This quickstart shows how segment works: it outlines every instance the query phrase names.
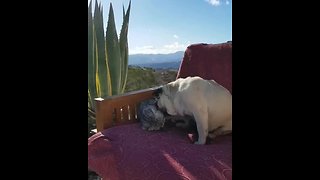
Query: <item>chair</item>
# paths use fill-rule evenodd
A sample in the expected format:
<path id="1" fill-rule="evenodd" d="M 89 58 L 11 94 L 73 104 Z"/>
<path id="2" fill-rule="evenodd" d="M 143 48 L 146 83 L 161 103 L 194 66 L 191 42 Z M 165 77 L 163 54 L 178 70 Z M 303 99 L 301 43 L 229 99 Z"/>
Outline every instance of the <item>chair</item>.
<path id="1" fill-rule="evenodd" d="M 137 119 L 137 109 L 139 102 L 151 98 L 153 92 L 157 87 L 152 88 L 130 92 L 125 94 L 96 99 L 96 117 L 97 133 L 88 139 L 88 168 L 95 172 L 104 179 L 210 179 L 232 179 L 232 135 L 220 136 L 204 145 L 194 145 L 192 142 L 195 136 L 175 127 L 169 128 L 163 131 L 143 131 Z M 225 87 L 232 93 L 232 42 L 217 44 L 193 44 L 187 47 L 176 78 L 191 76 L 199 76 L 205 79 L 213 79 L 217 82 Z"/>

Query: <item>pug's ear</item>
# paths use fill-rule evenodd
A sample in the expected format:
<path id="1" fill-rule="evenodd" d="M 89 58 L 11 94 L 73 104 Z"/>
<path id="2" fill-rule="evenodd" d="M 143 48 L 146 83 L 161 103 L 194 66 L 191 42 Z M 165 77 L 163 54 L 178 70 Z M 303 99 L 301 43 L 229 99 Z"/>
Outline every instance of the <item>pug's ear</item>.
<path id="1" fill-rule="evenodd" d="M 163 91 L 163 87 L 161 85 L 161 87 L 154 90 L 153 93 L 154 96 L 159 97 L 161 93 L 162 95 Z"/>
<path id="2" fill-rule="evenodd" d="M 164 87 L 166 87 L 165 91 L 167 95 L 171 96 L 169 97 L 175 96 L 173 95 L 177 92 L 178 88 L 178 85 L 175 83 L 169 83 Z"/>

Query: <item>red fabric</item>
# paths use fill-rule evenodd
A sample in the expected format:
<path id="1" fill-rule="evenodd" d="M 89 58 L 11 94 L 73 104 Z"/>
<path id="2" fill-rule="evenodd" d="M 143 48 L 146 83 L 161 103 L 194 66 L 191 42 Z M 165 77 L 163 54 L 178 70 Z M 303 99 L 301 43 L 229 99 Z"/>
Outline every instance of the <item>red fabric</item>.
<path id="1" fill-rule="evenodd" d="M 232 147 L 231 143 L 232 139 L 231 135 L 217 137 L 214 141 L 206 145 L 196 145 L 191 143 L 186 132 L 174 127 L 161 131 L 146 131 L 142 130 L 139 123 L 134 124 L 118 126 L 110 128 L 96 134 L 89 138 L 88 143 L 88 168 L 94 171 L 103 178 L 115 180 L 138 179 L 149 179 L 166 180 L 171 179 L 210 180 L 214 179 L 221 180 L 232 179 L 232 163 L 231 161 Z"/>
<path id="2" fill-rule="evenodd" d="M 232 93 L 232 45 L 233 44 L 230 42 L 219 44 L 193 44 L 187 47 L 176 78 L 184 78 L 188 76 L 199 76 L 205 79 L 212 79 L 214 80 L 226 88 Z"/>

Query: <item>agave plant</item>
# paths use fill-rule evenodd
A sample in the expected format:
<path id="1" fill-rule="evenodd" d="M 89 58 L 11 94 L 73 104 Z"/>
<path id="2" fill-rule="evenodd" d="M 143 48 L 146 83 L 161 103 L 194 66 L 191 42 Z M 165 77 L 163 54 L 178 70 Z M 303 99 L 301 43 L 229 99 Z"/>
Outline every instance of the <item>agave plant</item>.
<path id="1" fill-rule="evenodd" d="M 88 9 L 88 108 L 94 111 L 95 109 L 94 98 L 119 94 L 124 92 L 127 78 L 128 66 L 128 38 L 127 40 L 131 1 L 130 1 L 127 11 L 123 6 L 123 22 L 120 33 L 120 37 L 118 39 L 115 23 L 112 2 L 110 5 L 107 28 L 104 35 L 103 14 L 102 5 L 95 0 L 95 6 L 93 14 L 92 11 L 92 0 L 91 0 Z"/>

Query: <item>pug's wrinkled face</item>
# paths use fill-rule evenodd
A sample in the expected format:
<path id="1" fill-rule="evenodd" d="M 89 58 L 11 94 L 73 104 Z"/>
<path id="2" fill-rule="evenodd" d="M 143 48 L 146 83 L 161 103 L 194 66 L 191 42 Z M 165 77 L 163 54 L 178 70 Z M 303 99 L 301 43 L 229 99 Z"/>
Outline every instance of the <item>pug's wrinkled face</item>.
<path id="1" fill-rule="evenodd" d="M 159 98 L 157 102 L 157 105 L 159 109 L 166 112 L 170 115 L 177 115 L 177 113 L 174 107 L 172 100 L 169 99 L 169 95 L 168 97 L 167 95 L 163 93 L 159 95 Z"/>

